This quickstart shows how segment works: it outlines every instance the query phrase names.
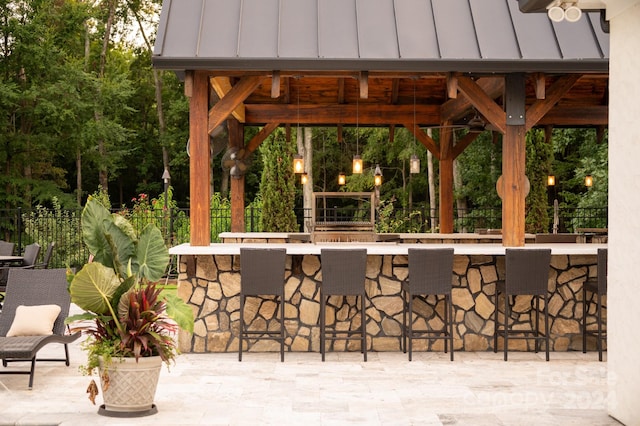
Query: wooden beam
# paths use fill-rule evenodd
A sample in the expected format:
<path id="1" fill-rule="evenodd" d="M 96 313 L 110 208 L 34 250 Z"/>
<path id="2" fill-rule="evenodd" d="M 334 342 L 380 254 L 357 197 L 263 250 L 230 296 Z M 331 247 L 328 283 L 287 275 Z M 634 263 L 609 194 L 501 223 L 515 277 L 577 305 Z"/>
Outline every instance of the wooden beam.
<path id="1" fill-rule="evenodd" d="M 219 125 L 229 117 L 232 113 L 238 121 L 244 123 L 246 120 L 244 110 L 240 118 L 236 116 L 237 109 L 244 101 L 261 83 L 266 76 L 256 76 L 244 77 L 234 86 L 222 95 L 216 90 L 221 100 L 215 104 L 209 112 L 208 127 L 210 133 Z M 218 81 L 218 78 L 214 78 L 210 81 Z"/>
<path id="2" fill-rule="evenodd" d="M 458 92 L 457 81 L 457 76 L 451 73 L 449 73 L 447 77 L 447 94 L 448 98 L 452 99 L 456 99 L 457 97 Z"/>
<path id="3" fill-rule="evenodd" d="M 210 232 L 210 161 L 209 134 L 207 124 L 209 89 L 208 75 L 203 71 L 189 71 L 192 89 L 192 94 L 189 105 L 190 171 L 190 244 L 194 246 L 207 246 L 211 243 Z"/>
<path id="4" fill-rule="evenodd" d="M 460 76 L 458 79 L 458 88 L 466 97 L 471 104 L 492 124 L 500 131 L 504 134 L 506 131 L 506 115 L 502 108 L 498 106 L 491 96 L 487 94 L 483 88 L 469 77 Z"/>
<path id="5" fill-rule="evenodd" d="M 229 77 L 211 77 L 210 82 L 211 86 L 216 93 L 220 99 L 224 98 L 226 95 L 232 88 L 231 82 Z M 232 112 L 233 117 L 239 121 L 244 122 L 244 117 L 245 113 L 243 104 L 239 104 Z"/>
<path id="6" fill-rule="evenodd" d="M 230 179 L 231 205 L 231 232 L 245 232 L 244 206 L 245 190 L 245 175 L 238 177 L 233 177 Z M 229 142 L 230 147 L 240 148 L 244 148 L 244 132 L 243 125 L 236 120 L 228 120 Z"/>
<path id="7" fill-rule="evenodd" d="M 280 95 L 280 72 L 275 70 L 272 74 L 271 96 L 271 98 L 277 99 Z"/>
<path id="8" fill-rule="evenodd" d="M 526 187 L 525 175 L 526 153 L 526 144 L 525 139 L 526 131 L 524 125 L 516 126 L 509 125 L 503 140 L 503 151 L 501 184 L 502 200 L 502 242 L 504 247 L 520 247 L 525 245 L 525 195 Z"/>
<path id="9" fill-rule="evenodd" d="M 545 99 L 546 95 L 546 77 L 544 73 L 533 73 L 532 76 L 533 83 L 536 96 L 536 99 Z"/>
<path id="10" fill-rule="evenodd" d="M 581 76 L 580 74 L 568 74 L 557 79 L 550 87 L 546 94 L 546 98 L 538 100 L 528 108 L 526 115 L 526 130 L 530 129 L 537 124 L 540 120 L 553 106 L 557 104 L 564 95 L 574 86 Z"/>
<path id="11" fill-rule="evenodd" d="M 453 159 L 456 159 L 471 143 L 477 139 L 481 132 L 470 132 L 458 140 L 453 149 L 452 153 Z"/>
<path id="12" fill-rule="evenodd" d="M 453 144 L 453 133 L 451 128 L 444 127 L 440 131 L 440 153 L 439 158 L 440 191 L 439 195 L 440 201 L 439 205 L 440 215 L 440 233 L 454 233 L 454 180 L 452 148 Z M 446 126 L 451 124 L 451 122 L 444 122 L 443 125 Z"/>
<path id="13" fill-rule="evenodd" d="M 359 125 L 379 125 L 384 126 L 392 124 L 402 124 L 413 117 L 413 105 L 391 105 L 383 104 L 374 105 L 370 104 L 362 105 L 318 104 L 314 105 L 300 105 L 299 111 L 300 123 L 306 125 L 325 125 L 329 126 L 339 124 L 356 125 L 356 111 Z M 245 124 L 258 125 L 273 122 L 297 124 L 298 109 L 297 105 L 275 104 L 246 104 L 246 119 Z M 416 114 L 420 121 L 420 125 L 435 125 L 440 123 L 439 107 L 435 105 L 416 105 Z"/>
<path id="14" fill-rule="evenodd" d="M 395 125 L 390 125 L 389 128 L 389 142 L 391 145 L 394 141 L 395 135 Z"/>
<path id="15" fill-rule="evenodd" d="M 467 114 L 472 105 L 468 98 L 462 97 L 458 97 L 458 98 L 447 101 L 441 106 L 441 120 L 446 121 L 450 120 L 455 121 Z M 492 100 L 502 95 L 504 91 L 504 78 L 500 77 L 485 77 L 477 79 L 477 84 Z"/>
<path id="16" fill-rule="evenodd" d="M 418 125 L 413 123 L 403 123 L 402 125 L 410 131 L 423 145 L 427 149 L 438 159 L 440 160 L 441 150 L 433 139 L 420 129 Z"/>
<path id="17" fill-rule="evenodd" d="M 366 71 L 362 71 L 359 75 L 359 95 L 361 99 L 368 99 L 369 90 L 368 79 L 368 72 Z"/>
<path id="18" fill-rule="evenodd" d="M 553 108 L 539 120 L 536 126 L 556 125 L 557 127 L 562 126 L 608 126 L 608 106 L 567 106 L 557 107 Z"/>
<path id="19" fill-rule="evenodd" d="M 279 123 L 268 123 L 248 142 L 246 146 L 245 157 L 249 155 L 255 151 L 261 144 L 274 130 L 278 128 Z M 289 139 L 290 137 L 290 130 L 289 132 Z"/>

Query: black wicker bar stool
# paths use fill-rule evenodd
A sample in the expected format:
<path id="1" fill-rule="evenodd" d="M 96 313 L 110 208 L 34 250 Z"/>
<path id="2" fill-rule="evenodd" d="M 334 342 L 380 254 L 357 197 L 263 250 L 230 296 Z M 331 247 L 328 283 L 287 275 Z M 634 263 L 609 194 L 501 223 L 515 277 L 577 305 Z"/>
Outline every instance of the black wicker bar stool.
<path id="1" fill-rule="evenodd" d="M 498 335 L 502 334 L 504 338 L 504 360 L 507 361 L 508 353 L 508 344 L 510 339 L 535 339 L 535 351 L 539 352 L 540 341 L 545 341 L 546 361 L 549 361 L 549 352 L 550 342 L 549 337 L 548 284 L 551 254 L 551 249 L 506 249 L 505 270 L 506 275 L 505 280 L 497 283 L 495 295 L 494 328 L 494 352 L 497 352 Z M 531 330 L 515 330 L 509 327 L 510 309 L 509 300 L 510 296 L 529 295 L 535 299 L 535 318 Z M 498 293 L 504 293 L 504 323 L 500 326 L 498 322 Z M 544 300 L 544 333 L 539 329 L 540 299 Z"/>
<path id="2" fill-rule="evenodd" d="M 360 340 L 365 363 L 367 359 L 366 322 L 365 300 L 366 296 L 365 286 L 367 254 L 366 249 L 321 249 L 322 282 L 320 288 L 320 346 L 322 361 L 325 361 L 326 340 L 351 340 L 356 339 Z M 328 327 L 326 323 L 326 305 L 328 296 L 356 296 L 360 298 L 360 305 L 361 325 L 359 330 L 342 330 L 337 328 L 337 321 Z M 331 333 L 328 337 L 327 331 Z"/>
<path id="3" fill-rule="evenodd" d="M 599 355 L 599 361 L 602 361 L 603 344 L 606 340 L 606 329 L 604 328 L 603 313 L 603 299 L 607 292 L 607 273 L 608 251 L 606 248 L 600 248 L 597 253 L 597 278 L 588 279 L 583 286 L 583 311 L 582 326 L 583 348 L 583 353 L 586 353 L 587 341 L 587 335 L 596 336 L 597 348 Z M 588 292 L 596 296 L 596 301 L 597 309 L 595 314 L 597 329 L 592 331 L 587 328 L 587 318 L 590 302 L 588 298 Z"/>
<path id="4" fill-rule="evenodd" d="M 241 273 L 240 316 L 239 345 L 238 352 L 239 361 L 242 361 L 243 340 L 251 338 L 257 340 L 271 339 L 280 342 L 280 348 L 281 362 L 284 362 L 284 343 L 285 337 L 284 314 L 284 280 L 286 260 L 286 249 L 274 249 L 240 248 Z M 245 302 L 247 297 L 265 296 L 272 295 L 278 299 L 279 305 L 279 330 L 274 330 L 267 325 L 267 330 L 250 330 L 245 322 L 244 315 Z"/>
<path id="5" fill-rule="evenodd" d="M 428 248 L 424 249 L 410 248 L 408 252 L 408 259 L 409 265 L 408 280 L 402 283 L 403 311 L 402 343 L 403 351 L 407 353 L 407 336 L 408 338 L 408 360 L 412 361 L 412 339 L 443 339 L 445 354 L 450 348 L 450 360 L 454 360 L 453 337 L 453 322 L 452 285 L 454 248 L 434 249 Z M 439 330 L 413 330 L 413 300 L 415 296 L 436 295 L 436 306 L 438 302 L 438 296 L 444 296 L 444 327 Z"/>

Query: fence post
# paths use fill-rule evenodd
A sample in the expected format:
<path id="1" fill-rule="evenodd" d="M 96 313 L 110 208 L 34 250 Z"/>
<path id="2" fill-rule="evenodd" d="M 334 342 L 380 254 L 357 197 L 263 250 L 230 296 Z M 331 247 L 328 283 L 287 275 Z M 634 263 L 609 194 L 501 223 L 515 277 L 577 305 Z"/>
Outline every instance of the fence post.
<path id="1" fill-rule="evenodd" d="M 21 253 L 22 247 L 22 231 L 23 233 L 22 226 L 22 208 L 18 206 L 17 228 L 18 234 L 18 253 Z"/>

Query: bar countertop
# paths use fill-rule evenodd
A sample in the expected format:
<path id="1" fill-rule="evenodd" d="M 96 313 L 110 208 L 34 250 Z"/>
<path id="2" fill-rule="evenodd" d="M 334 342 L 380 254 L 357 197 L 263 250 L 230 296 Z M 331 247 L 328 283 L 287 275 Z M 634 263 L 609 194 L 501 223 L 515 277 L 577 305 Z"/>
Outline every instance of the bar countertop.
<path id="1" fill-rule="evenodd" d="M 456 255 L 504 255 L 507 248 L 499 244 L 486 243 L 476 244 L 405 244 L 376 242 L 374 243 L 319 243 L 311 244 L 289 243 L 213 243 L 208 246 L 192 246 L 187 243 L 172 247 L 168 250 L 171 255 L 240 255 L 240 247 L 255 248 L 285 248 L 288 255 L 320 255 L 322 248 L 340 249 L 365 248 L 368 255 L 407 255 L 409 248 L 437 248 L 452 247 Z M 553 255 L 596 255 L 599 248 L 607 248 L 606 244 L 553 243 L 544 244 L 526 244 L 524 248 L 550 248 Z"/>

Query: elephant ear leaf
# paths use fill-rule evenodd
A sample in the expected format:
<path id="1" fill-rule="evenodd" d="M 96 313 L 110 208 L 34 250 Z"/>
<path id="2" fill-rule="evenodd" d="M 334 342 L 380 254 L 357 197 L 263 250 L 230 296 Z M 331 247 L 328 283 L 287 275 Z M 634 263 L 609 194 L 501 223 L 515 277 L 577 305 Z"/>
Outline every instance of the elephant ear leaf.
<path id="1" fill-rule="evenodd" d="M 97 262 L 93 262 L 85 265 L 74 277 L 69 287 L 71 302 L 75 304 L 82 309 L 100 315 L 110 315 L 111 302 L 115 293 L 120 286 L 120 282 L 112 269 Z"/>
<path id="2" fill-rule="evenodd" d="M 111 248 L 105 234 L 104 225 L 105 221 L 111 221 L 111 217 L 108 210 L 94 198 L 90 196 L 82 212 L 81 221 L 81 225 L 83 240 L 89 251 L 94 257 L 95 260 L 106 265 L 112 265 L 112 257 Z"/>
<path id="3" fill-rule="evenodd" d="M 167 308 L 167 315 L 177 323 L 180 328 L 188 332 L 193 333 L 194 327 L 194 317 L 192 308 L 184 302 L 181 298 L 174 294 L 170 293 L 165 295 L 165 300 Z"/>
<path id="4" fill-rule="evenodd" d="M 155 226 L 149 224 L 143 230 L 139 238 L 137 248 L 138 272 L 139 276 L 153 282 L 160 280 L 166 272 L 169 259 L 169 255 L 160 230 Z"/>

